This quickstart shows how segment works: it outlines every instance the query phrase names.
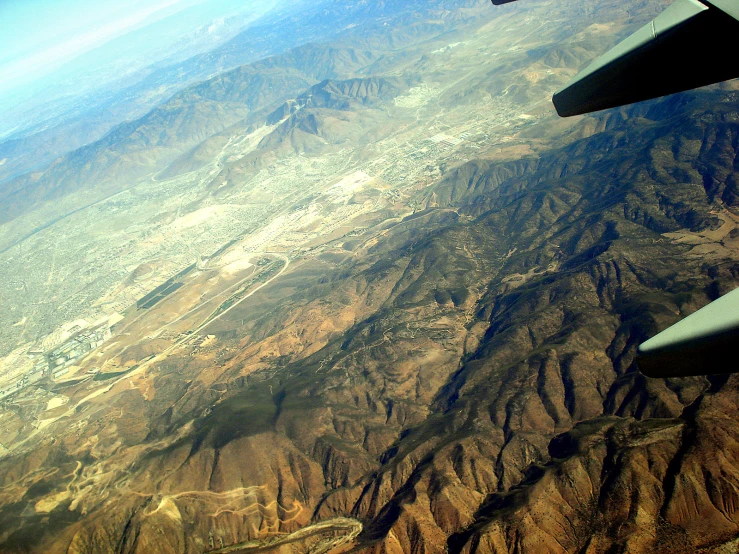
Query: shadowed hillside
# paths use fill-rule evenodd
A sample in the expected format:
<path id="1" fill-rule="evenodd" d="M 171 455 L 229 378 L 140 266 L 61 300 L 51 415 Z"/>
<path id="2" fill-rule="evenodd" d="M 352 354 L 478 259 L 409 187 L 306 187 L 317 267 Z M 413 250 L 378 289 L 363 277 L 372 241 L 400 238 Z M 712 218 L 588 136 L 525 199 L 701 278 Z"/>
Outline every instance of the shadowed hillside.
<path id="1" fill-rule="evenodd" d="M 5 217 L 30 222 L 46 203 L 121 193 L 50 224 L 6 250 L 3 267 L 22 268 L 28 249 L 35 258 L 11 277 L 15 297 L 43 289 L 66 327 L 25 343 L 4 358 L 25 367 L 55 359 L 60 365 L 28 386 L 21 377 L 0 404 L 0 551 L 104 554 L 265 552 L 466 553 L 723 553 L 736 549 L 739 524 L 739 380 L 736 376 L 646 379 L 633 363 L 639 343 L 739 285 L 739 94 L 734 82 L 578 119 L 558 120 L 551 114 L 550 89 L 587 61 L 589 47 L 617 40 L 587 18 L 565 47 L 529 48 L 549 22 L 500 12 L 501 22 L 476 20 L 477 2 L 450 8 L 442 3 L 422 25 L 408 12 L 383 53 L 371 46 L 382 18 L 353 46 L 310 46 L 242 67 L 193 86 L 139 120 L 120 126 L 105 138 L 2 190 Z M 30 328 L 17 303 L 6 308 L 13 332 L 24 338 Z M 76 302 L 92 313 L 118 314 L 93 328 L 69 307 Z M 514 23 L 522 26 L 519 43 L 505 35 L 492 56 L 484 46 Z M 114 177 L 134 167 L 145 177 L 135 183 Z M 88 338 L 91 348 L 74 359 L 70 351 Z M 620 2 L 600 8 L 625 20 Z M 470 26 L 450 37 L 443 33 L 461 21 Z M 548 13 L 556 20 L 570 14 L 566 5 Z M 395 40 L 411 49 L 388 53 Z M 502 89 L 495 70 L 511 77 Z M 389 2 L 368 9 L 394 10 Z"/>
<path id="2" fill-rule="evenodd" d="M 250 299 L 208 329 L 231 348 L 204 388 L 203 359 L 183 358 L 169 362 L 153 379 L 154 402 L 139 405 L 145 419 L 119 419 L 117 435 L 124 445 L 141 443 L 139 456 L 109 446 L 104 430 L 95 431 L 111 465 L 121 456 L 131 460 L 130 471 L 113 479 L 117 509 L 110 512 L 95 491 L 68 509 L 67 530 L 47 545 L 71 541 L 70 552 L 113 552 L 113 544 L 126 544 L 126 553 L 168 548 L 190 552 L 203 551 L 193 537 L 218 536 L 227 544 L 256 538 L 249 526 L 266 531 L 274 519 L 285 533 L 326 518 L 351 517 L 364 522 L 357 549 L 375 552 L 444 552 L 522 551 L 687 552 L 719 546 L 736 535 L 739 434 L 735 414 L 739 391 L 734 377 L 648 380 L 638 373 L 633 362 L 636 344 L 734 286 L 737 279 L 737 237 L 730 176 L 739 128 L 732 92 L 694 93 L 633 109 L 610 129 L 536 158 L 507 163 L 476 161 L 463 165 L 423 194 L 427 208 L 391 226 L 380 243 L 360 245 L 328 276 L 309 269 Z M 25 527 L 22 509 L 76 476 L 68 440 L 49 446 L 45 457 L 27 456 L 22 466 L 41 468 L 52 461 L 71 476 L 55 486 L 42 477 L 17 503 L 6 505 L 4 548 L 15 550 Z M 219 497 L 251 483 L 266 512 L 242 510 L 245 497 Z M 3 461 L 3 483 L 15 480 L 20 460 Z M 192 490 L 222 491 L 210 499 L 182 493 L 183 482 Z M 239 369 L 257 360 L 264 367 L 243 378 Z M 116 402 L 130 410 L 134 396 Z M 206 516 L 225 502 L 231 508 Z M 168 447 L 155 446 L 173 435 Z"/>

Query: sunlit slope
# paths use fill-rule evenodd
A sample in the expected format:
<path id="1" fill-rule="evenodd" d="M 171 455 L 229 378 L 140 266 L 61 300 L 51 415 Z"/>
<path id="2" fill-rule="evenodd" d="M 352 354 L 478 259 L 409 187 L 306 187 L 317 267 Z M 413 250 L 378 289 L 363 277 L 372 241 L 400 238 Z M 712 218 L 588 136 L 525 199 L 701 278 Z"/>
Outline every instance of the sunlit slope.
<path id="1" fill-rule="evenodd" d="M 381 40 L 373 40 L 389 31 L 383 24 L 394 22 L 392 49 L 397 49 L 427 38 L 428 26 L 422 23 L 428 6 L 423 3 L 372 3 L 335 7 L 329 0 L 321 2 L 289 2 L 251 23 L 226 20 L 217 22 L 225 27 L 246 24 L 246 28 L 224 44 L 208 51 L 202 42 L 220 41 L 217 35 L 227 30 L 200 29 L 194 35 L 182 36 L 170 57 L 153 56 L 140 62 L 145 66 L 134 71 L 127 65 L 122 75 L 111 65 L 103 65 L 104 71 L 112 71 L 117 78 L 100 79 L 90 73 L 89 65 L 99 69 L 99 51 L 75 60 L 74 67 L 63 66 L 52 79 L 61 79 L 61 86 L 43 88 L 38 91 L 26 89 L 18 97 L 30 97 L 5 117 L 4 124 L 20 128 L 0 145 L 0 181 L 47 165 L 55 159 L 83 145 L 96 141 L 121 122 L 140 117 L 190 84 L 266 57 L 281 54 L 295 47 L 318 41 L 325 42 L 340 38 L 350 45 L 362 44 L 378 46 Z M 437 19 L 434 23 L 438 33 L 450 30 L 450 22 Z M 127 39 L 139 44 L 146 39 L 134 35 Z M 447 7 L 458 11 L 462 3 L 452 2 Z M 185 52 L 207 50 L 189 58 Z M 468 5 L 480 7 L 484 2 L 475 0 Z M 252 11 L 245 19 L 259 15 Z M 144 33 L 157 31 L 149 27 Z"/>
<path id="2" fill-rule="evenodd" d="M 130 184 L 166 164 L 174 155 L 199 143 L 216 133 L 248 116 L 251 112 L 277 104 L 287 98 L 295 95 L 317 80 L 324 78 L 321 66 L 309 74 L 295 68 L 293 59 L 279 58 L 243 67 L 186 90 L 140 119 L 120 126 L 101 140 L 60 159 L 44 171 L 21 178 L 2 187 L 2 218 L 9 221 L 36 205 L 57 197 L 65 196 L 82 188 L 90 189 L 92 194 L 99 199 L 124 189 Z M 367 65 L 372 59 L 349 50 L 346 54 L 353 62 L 353 66 L 343 66 L 344 71 L 351 73 Z M 323 53 L 326 59 L 340 59 L 340 52 L 327 48 Z M 306 48 L 308 58 L 316 59 L 310 48 Z"/>
<path id="3" fill-rule="evenodd" d="M 91 181 L 55 186 L 50 173 L 35 176 L 39 195 L 2 228 L 2 346 L 8 354 L 0 360 L 0 549 L 4 552 L 211 552 L 256 551 L 473 552 L 651 552 L 658 543 L 670 552 L 723 551 L 735 537 L 739 389 L 734 379 L 646 380 L 632 364 L 638 343 L 736 285 L 739 255 L 736 84 L 579 119 L 558 120 L 552 115 L 549 94 L 586 60 L 586 50 L 615 41 L 628 14 L 615 1 L 583 15 L 571 5 L 530 2 L 522 13 L 507 9 L 485 21 L 488 6 L 428 12 L 432 24 L 408 31 L 415 40 L 396 50 L 375 48 L 384 38 L 368 35 L 361 43 L 314 45 L 229 72 L 187 90 L 89 155 Z M 103 342 L 66 362 L 67 348 L 82 341 L 102 317 Z M 49 377 L 24 382 L 23 373 L 48 358 L 59 364 Z M 215 118 L 205 124 L 190 115 L 208 107 Z M 636 6 L 645 16 L 658 6 Z M 306 73 L 313 64 L 326 74 Z"/>
<path id="4" fill-rule="evenodd" d="M 315 187 L 323 190 L 359 168 L 395 189 L 435 180 L 444 170 L 491 149 L 511 157 L 545 146 L 565 129 L 560 123 L 543 134 L 532 125 L 541 118 L 550 120 L 549 95 L 566 77 L 549 68 L 545 79 L 530 81 L 530 102 L 505 93 L 487 94 L 480 83 L 525 80 L 530 65 L 540 65 L 541 50 L 532 54 L 527 45 L 539 41 L 543 24 L 527 12 L 494 11 L 483 1 L 475 7 L 452 10 L 431 6 L 427 12 L 410 9 L 389 19 L 347 29 L 347 43 L 310 44 L 224 74 L 186 90 L 142 118 L 119 127 L 99 141 L 62 158 L 47 168 L 2 185 L 0 215 L 7 223 L 0 228 L 0 248 L 8 274 L 17 274 L 17 267 L 32 267 L 21 282 L 6 282 L 2 335 L 34 342 L 65 322 L 100 314 L 88 314 L 133 268 L 154 258 L 174 260 L 175 272 L 249 231 L 266 208 L 272 218 L 301 197 L 307 198 Z M 369 103 L 347 97 L 348 106 L 313 106 L 282 121 L 280 108 L 285 101 L 297 103 L 328 76 L 334 83 L 358 77 L 394 83 L 396 89 Z M 210 246 L 201 250 L 202 232 L 190 249 L 191 233 L 173 235 L 164 227 L 173 219 L 211 204 L 211 195 L 229 207 L 209 223 Z M 569 8 L 563 6 L 547 13 L 557 16 L 546 29 L 557 36 Z M 296 180 L 288 175 L 300 171 L 300 178 L 313 184 L 295 189 Z M 297 151 L 308 149 L 309 158 L 290 158 Z M 612 37 L 596 28 L 595 34 L 607 43 Z M 233 222 L 234 209 L 241 213 L 242 226 Z M 288 142 L 278 136 L 294 125 Z M 527 10 L 546 9 L 535 2 Z M 83 262 L 75 252 L 87 252 Z M 16 342 L 3 343 L 6 352 Z M 587 18 L 579 24 L 590 30 Z"/>
<path id="5" fill-rule="evenodd" d="M 737 516 L 732 501 L 737 485 L 735 407 L 739 393 L 734 379 L 646 380 L 632 364 L 637 343 L 736 284 L 737 219 L 724 185 L 738 130 L 730 93 L 695 94 L 633 111 L 625 122 L 608 115 L 610 129 L 553 152 L 515 162 L 472 161 L 416 195 L 428 207 L 408 217 L 389 220 L 354 236 L 342 235 L 288 266 L 274 259 L 277 278 L 199 331 L 204 338 L 182 343 L 145 369 L 95 382 L 70 382 L 55 389 L 69 403 L 44 413 L 27 401 L 5 417 L 3 443 L 11 446 L 29 431 L 22 419 L 37 413 L 55 441 L 37 435 L 30 450 L 3 460 L 5 549 L 12 551 L 31 540 L 25 530 L 48 516 L 59 533 L 37 547 L 43 551 L 104 552 L 125 543 L 132 552 L 171 548 L 199 552 L 261 539 L 341 516 L 363 522 L 357 544 L 371 552 L 457 551 L 577 551 L 590 542 L 598 551 L 649 552 L 657 539 L 672 552 L 688 552 L 730 541 Z M 149 339 L 125 351 L 143 361 L 159 346 Z M 161 317 L 188 297 L 184 290 L 178 300 L 146 317 Z M 711 167 L 716 183 L 706 188 L 705 167 Z"/>
<path id="6" fill-rule="evenodd" d="M 367 7 L 346 12 L 347 26 L 332 45 L 310 43 L 252 64 L 210 82 L 187 89 L 142 118 L 114 129 L 103 139 L 58 160 L 48 169 L 3 185 L 4 220 L 27 209 L 31 202 L 42 202 L 50 188 L 74 190 L 75 186 L 92 186 L 93 182 L 121 181 L 134 182 L 144 174 L 145 169 L 159 168 L 171 158 L 172 150 L 184 151 L 211 135 L 241 119 L 246 114 L 263 105 L 260 101 L 275 102 L 298 93 L 308 85 L 329 78 L 347 78 L 356 74 L 379 75 L 389 71 L 398 72 L 399 62 L 406 55 L 413 64 L 424 51 L 430 38 L 453 34 L 458 26 L 481 24 L 490 19 L 488 58 L 476 80 L 448 94 L 448 102 L 456 102 L 468 95 L 522 94 L 509 99 L 517 103 L 540 98 L 536 91 L 542 86 L 554 89 L 591 57 L 589 52 L 605 48 L 616 39 L 608 33 L 629 15 L 609 6 L 599 17 L 610 19 L 609 25 L 589 26 L 568 21 L 567 9 L 553 10 L 544 30 L 551 35 L 547 47 L 540 46 L 542 24 L 535 25 L 526 11 L 512 15 L 510 11 L 496 12 L 480 0 L 463 7 L 456 3 L 423 8 L 415 5 Z M 9 142 L 3 158 L 10 165 L 29 148 L 36 148 L 26 138 Z M 223 63 L 217 50 L 201 57 L 210 74 L 233 66 L 235 62 Z M 110 157 L 125 157 L 133 152 L 148 151 L 145 156 L 133 156 L 131 166 L 108 168 Z M 313 29 L 317 39 L 328 31 L 314 21 L 327 16 L 316 13 L 310 16 L 303 26 Z M 498 77 L 525 68 L 525 85 Z M 423 56 L 414 70 L 421 73 L 432 72 L 435 64 Z M 192 118 L 191 128 L 179 129 L 178 116 Z M 244 33 L 251 45 L 258 36 L 257 29 L 249 29 Z M 263 75 L 266 84 L 251 81 L 250 71 Z M 28 201 L 13 195 L 22 188 L 30 197 Z M 263 86 L 270 86 L 272 98 L 264 98 Z M 575 24 L 586 29 L 571 37 Z M 238 47 L 225 45 L 221 49 L 237 51 Z M 180 67 L 172 70 L 179 74 L 186 70 Z M 285 75 L 266 75 L 271 70 Z M 326 25 L 338 23 L 328 17 Z M 536 2 L 530 10 L 542 9 Z M 566 42 L 566 48 L 558 44 L 559 39 Z M 646 11 L 650 13 L 656 9 L 650 6 Z M 55 139 L 50 137 L 52 151 Z M 489 72 L 481 71 L 487 64 Z"/>

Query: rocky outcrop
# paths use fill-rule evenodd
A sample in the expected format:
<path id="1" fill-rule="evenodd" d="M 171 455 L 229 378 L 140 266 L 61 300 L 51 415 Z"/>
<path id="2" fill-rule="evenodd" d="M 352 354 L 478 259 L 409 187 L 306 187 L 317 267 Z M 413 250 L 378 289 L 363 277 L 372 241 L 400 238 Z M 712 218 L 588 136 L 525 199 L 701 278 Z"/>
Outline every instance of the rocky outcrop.
<path id="1" fill-rule="evenodd" d="M 113 391 L 117 402 L 81 404 L 78 429 L 22 457 L 0 462 L 4 509 L 0 537 L 4 550 L 88 552 L 204 552 L 296 531 L 314 523 L 343 516 L 363 523 L 352 549 L 373 553 L 488 552 L 722 552 L 739 535 L 739 381 L 736 377 L 648 380 L 634 366 L 635 349 L 643 339 L 701 307 L 739 282 L 739 262 L 731 191 L 739 125 L 733 94 L 713 91 L 634 108 L 633 116 L 597 126 L 601 132 L 535 158 L 500 164 L 480 160 L 461 166 L 417 199 L 424 210 L 383 229 L 382 240 L 368 242 L 331 272 L 297 268 L 282 296 L 267 286 L 209 328 L 221 346 L 209 357 L 180 351 L 147 376 L 146 401 L 132 379 Z M 27 529 L 45 520 L 60 532 L 29 540 Z"/>

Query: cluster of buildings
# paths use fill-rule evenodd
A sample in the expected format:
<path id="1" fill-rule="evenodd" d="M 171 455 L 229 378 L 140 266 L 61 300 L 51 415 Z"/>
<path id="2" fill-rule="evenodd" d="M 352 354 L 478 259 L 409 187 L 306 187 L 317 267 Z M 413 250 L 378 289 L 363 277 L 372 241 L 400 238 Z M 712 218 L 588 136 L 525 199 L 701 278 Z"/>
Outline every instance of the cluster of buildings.
<path id="1" fill-rule="evenodd" d="M 112 327 L 123 318 L 117 314 L 107 317 L 90 324 L 82 319 L 62 328 L 51 346 L 45 341 L 27 351 L 28 360 L 15 381 L 0 388 L 0 400 L 7 397 L 20 390 L 45 378 L 55 379 L 67 373 L 73 364 L 88 353 L 98 348 L 112 336 Z"/>
<path id="2" fill-rule="evenodd" d="M 43 374 L 55 378 L 67 373 L 73 362 L 99 347 L 111 337 L 111 328 L 107 320 L 92 327 L 79 329 L 75 332 L 60 345 L 44 353 L 35 353 L 38 357 L 34 368 L 38 367 L 42 368 Z"/>

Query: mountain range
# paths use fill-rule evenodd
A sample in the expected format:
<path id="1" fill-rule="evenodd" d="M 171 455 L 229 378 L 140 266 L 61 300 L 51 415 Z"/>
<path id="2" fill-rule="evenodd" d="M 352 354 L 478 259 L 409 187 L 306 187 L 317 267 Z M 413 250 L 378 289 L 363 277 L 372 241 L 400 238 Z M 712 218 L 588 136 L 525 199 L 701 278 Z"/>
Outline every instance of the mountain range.
<path id="1" fill-rule="evenodd" d="M 592 45 L 605 48 L 634 25 L 620 2 L 606 2 L 582 16 L 571 6 L 541 2 L 485 20 L 487 2 L 439 3 L 426 11 L 384 3 L 354 7 L 369 12 L 362 40 L 307 44 L 238 67 L 184 89 L 139 119 L 116 127 L 102 138 L 0 187 L 1 260 L 8 269 L 30 252 L 60 252 L 15 289 L 30 297 L 44 280 L 57 296 L 88 293 L 95 308 L 129 288 L 160 292 L 176 282 L 173 292 L 149 308 L 133 305 L 124 308 L 108 342 L 77 359 L 67 375 L 43 380 L 2 401 L 0 420 L 0 551 L 10 552 L 123 553 L 168 552 L 565 553 L 723 553 L 736 549 L 739 530 L 739 379 L 734 375 L 665 379 L 646 379 L 634 363 L 638 344 L 737 286 L 739 279 L 739 88 L 734 82 L 562 122 L 551 113 L 549 93 L 587 62 Z M 26 322 L 6 335 L 8 344 L 23 344 Z M 644 15 L 661 6 L 636 3 L 632 11 Z M 175 255 L 188 258 L 176 271 L 165 265 Z M 57 286 L 54 271 L 76 276 Z M 86 263 L 73 265 L 66 246 Z M 169 280 L 146 281 L 159 270 Z M 384 34 L 386 17 L 398 31 Z"/>

